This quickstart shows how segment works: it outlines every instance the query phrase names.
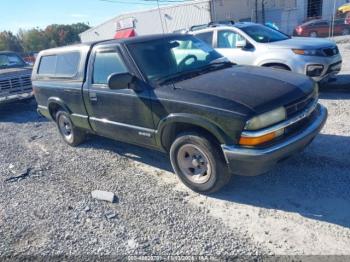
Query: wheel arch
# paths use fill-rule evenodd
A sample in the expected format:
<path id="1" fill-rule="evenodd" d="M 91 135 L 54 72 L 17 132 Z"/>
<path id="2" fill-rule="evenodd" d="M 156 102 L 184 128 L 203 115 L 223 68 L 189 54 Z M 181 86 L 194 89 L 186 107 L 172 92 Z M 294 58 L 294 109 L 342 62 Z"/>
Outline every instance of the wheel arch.
<path id="1" fill-rule="evenodd" d="M 291 67 L 285 63 L 283 62 L 267 62 L 262 64 L 259 66 L 265 67 L 280 66 L 285 68 L 290 71 L 292 71 Z"/>
<path id="2" fill-rule="evenodd" d="M 190 131 L 196 131 L 208 137 L 213 139 L 215 143 L 219 144 L 225 144 L 229 139 L 225 134 L 222 129 L 215 124 L 208 120 L 202 117 L 189 114 L 171 114 L 166 118 L 160 121 L 158 128 L 158 142 L 161 146 L 164 151 L 169 151 L 171 145 L 176 138 L 178 134 L 183 132 Z"/>
<path id="3" fill-rule="evenodd" d="M 65 111 L 70 114 L 72 113 L 71 111 L 65 103 L 59 98 L 55 97 L 52 97 L 48 99 L 48 107 L 49 113 L 53 121 L 56 117 L 56 113 L 61 109 Z"/>

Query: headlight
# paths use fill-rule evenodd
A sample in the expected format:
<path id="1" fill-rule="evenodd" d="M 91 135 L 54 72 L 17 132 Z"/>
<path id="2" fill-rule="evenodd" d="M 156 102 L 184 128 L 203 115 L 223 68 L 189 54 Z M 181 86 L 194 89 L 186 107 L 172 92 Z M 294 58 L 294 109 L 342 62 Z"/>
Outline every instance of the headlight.
<path id="1" fill-rule="evenodd" d="M 251 119 L 247 121 L 245 128 L 247 130 L 256 130 L 264 128 L 274 124 L 276 124 L 286 119 L 286 111 L 284 107 L 281 107 L 266 113 L 262 114 Z"/>
<path id="2" fill-rule="evenodd" d="M 295 54 L 309 56 L 324 56 L 323 52 L 321 50 L 317 49 L 292 49 L 292 50 Z"/>

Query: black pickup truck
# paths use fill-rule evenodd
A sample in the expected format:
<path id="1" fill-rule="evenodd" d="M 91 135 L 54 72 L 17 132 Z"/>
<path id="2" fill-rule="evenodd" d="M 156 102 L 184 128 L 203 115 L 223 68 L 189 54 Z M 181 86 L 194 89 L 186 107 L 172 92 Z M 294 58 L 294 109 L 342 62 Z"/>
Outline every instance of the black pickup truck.
<path id="1" fill-rule="evenodd" d="M 188 35 L 178 35 L 174 34 L 139 37 L 78 45 L 44 51 L 40 53 L 33 70 L 32 79 L 35 96 L 38 103 L 38 112 L 57 123 L 58 129 L 65 142 L 72 146 L 80 145 L 88 132 L 169 153 L 172 166 L 182 182 L 196 192 L 209 193 L 217 191 L 229 181 L 231 174 L 256 175 L 268 171 L 275 164 L 307 146 L 320 131 L 327 119 L 327 110 L 318 103 L 318 85 L 305 76 L 280 70 L 234 65 L 202 41 Z"/>

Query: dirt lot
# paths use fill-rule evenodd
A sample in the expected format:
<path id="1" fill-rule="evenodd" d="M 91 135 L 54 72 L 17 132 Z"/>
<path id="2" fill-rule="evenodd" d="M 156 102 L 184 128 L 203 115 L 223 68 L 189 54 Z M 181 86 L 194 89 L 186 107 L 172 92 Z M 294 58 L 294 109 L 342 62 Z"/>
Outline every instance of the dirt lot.
<path id="1" fill-rule="evenodd" d="M 185 255 L 300 254 L 350 254 L 350 85 L 349 90 L 335 91 L 328 89 L 322 93 L 320 102 L 329 109 L 329 119 L 323 131 L 304 152 L 280 164 L 270 173 L 257 177 L 234 177 L 229 185 L 221 192 L 208 197 L 202 196 L 189 191 L 177 181 L 166 155 L 102 138 L 94 137 L 78 148 L 69 148 L 59 138 L 55 125 L 38 116 L 35 111 L 35 103 L 21 103 L 0 107 L 0 255 L 79 255 L 83 254 L 108 255 L 142 254 Z M 115 192 L 119 202 L 112 204 L 92 199 L 90 193 L 96 189 Z M 30 174 L 21 180 L 5 181 L 13 176 L 24 173 Z"/>

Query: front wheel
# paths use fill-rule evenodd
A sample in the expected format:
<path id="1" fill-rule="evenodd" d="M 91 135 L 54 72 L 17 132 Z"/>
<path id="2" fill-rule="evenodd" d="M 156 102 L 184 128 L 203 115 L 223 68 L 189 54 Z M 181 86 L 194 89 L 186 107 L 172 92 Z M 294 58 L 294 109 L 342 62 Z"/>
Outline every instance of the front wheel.
<path id="1" fill-rule="evenodd" d="M 170 150 L 170 157 L 172 165 L 177 175 L 184 184 L 195 192 L 202 193 L 213 193 L 219 190 L 229 182 L 231 175 L 228 170 L 227 164 L 223 156 L 223 154 L 215 144 L 210 141 L 204 136 L 198 133 L 190 132 L 192 133 L 184 133 L 178 136 L 178 137 L 173 143 Z"/>
<path id="2" fill-rule="evenodd" d="M 71 121 L 70 116 L 67 112 L 63 111 L 59 111 L 56 115 L 56 123 L 58 127 L 58 129 L 64 141 L 69 145 L 74 147 L 82 143 L 85 139 L 85 133 L 81 130 L 74 126 L 73 122 Z"/>

